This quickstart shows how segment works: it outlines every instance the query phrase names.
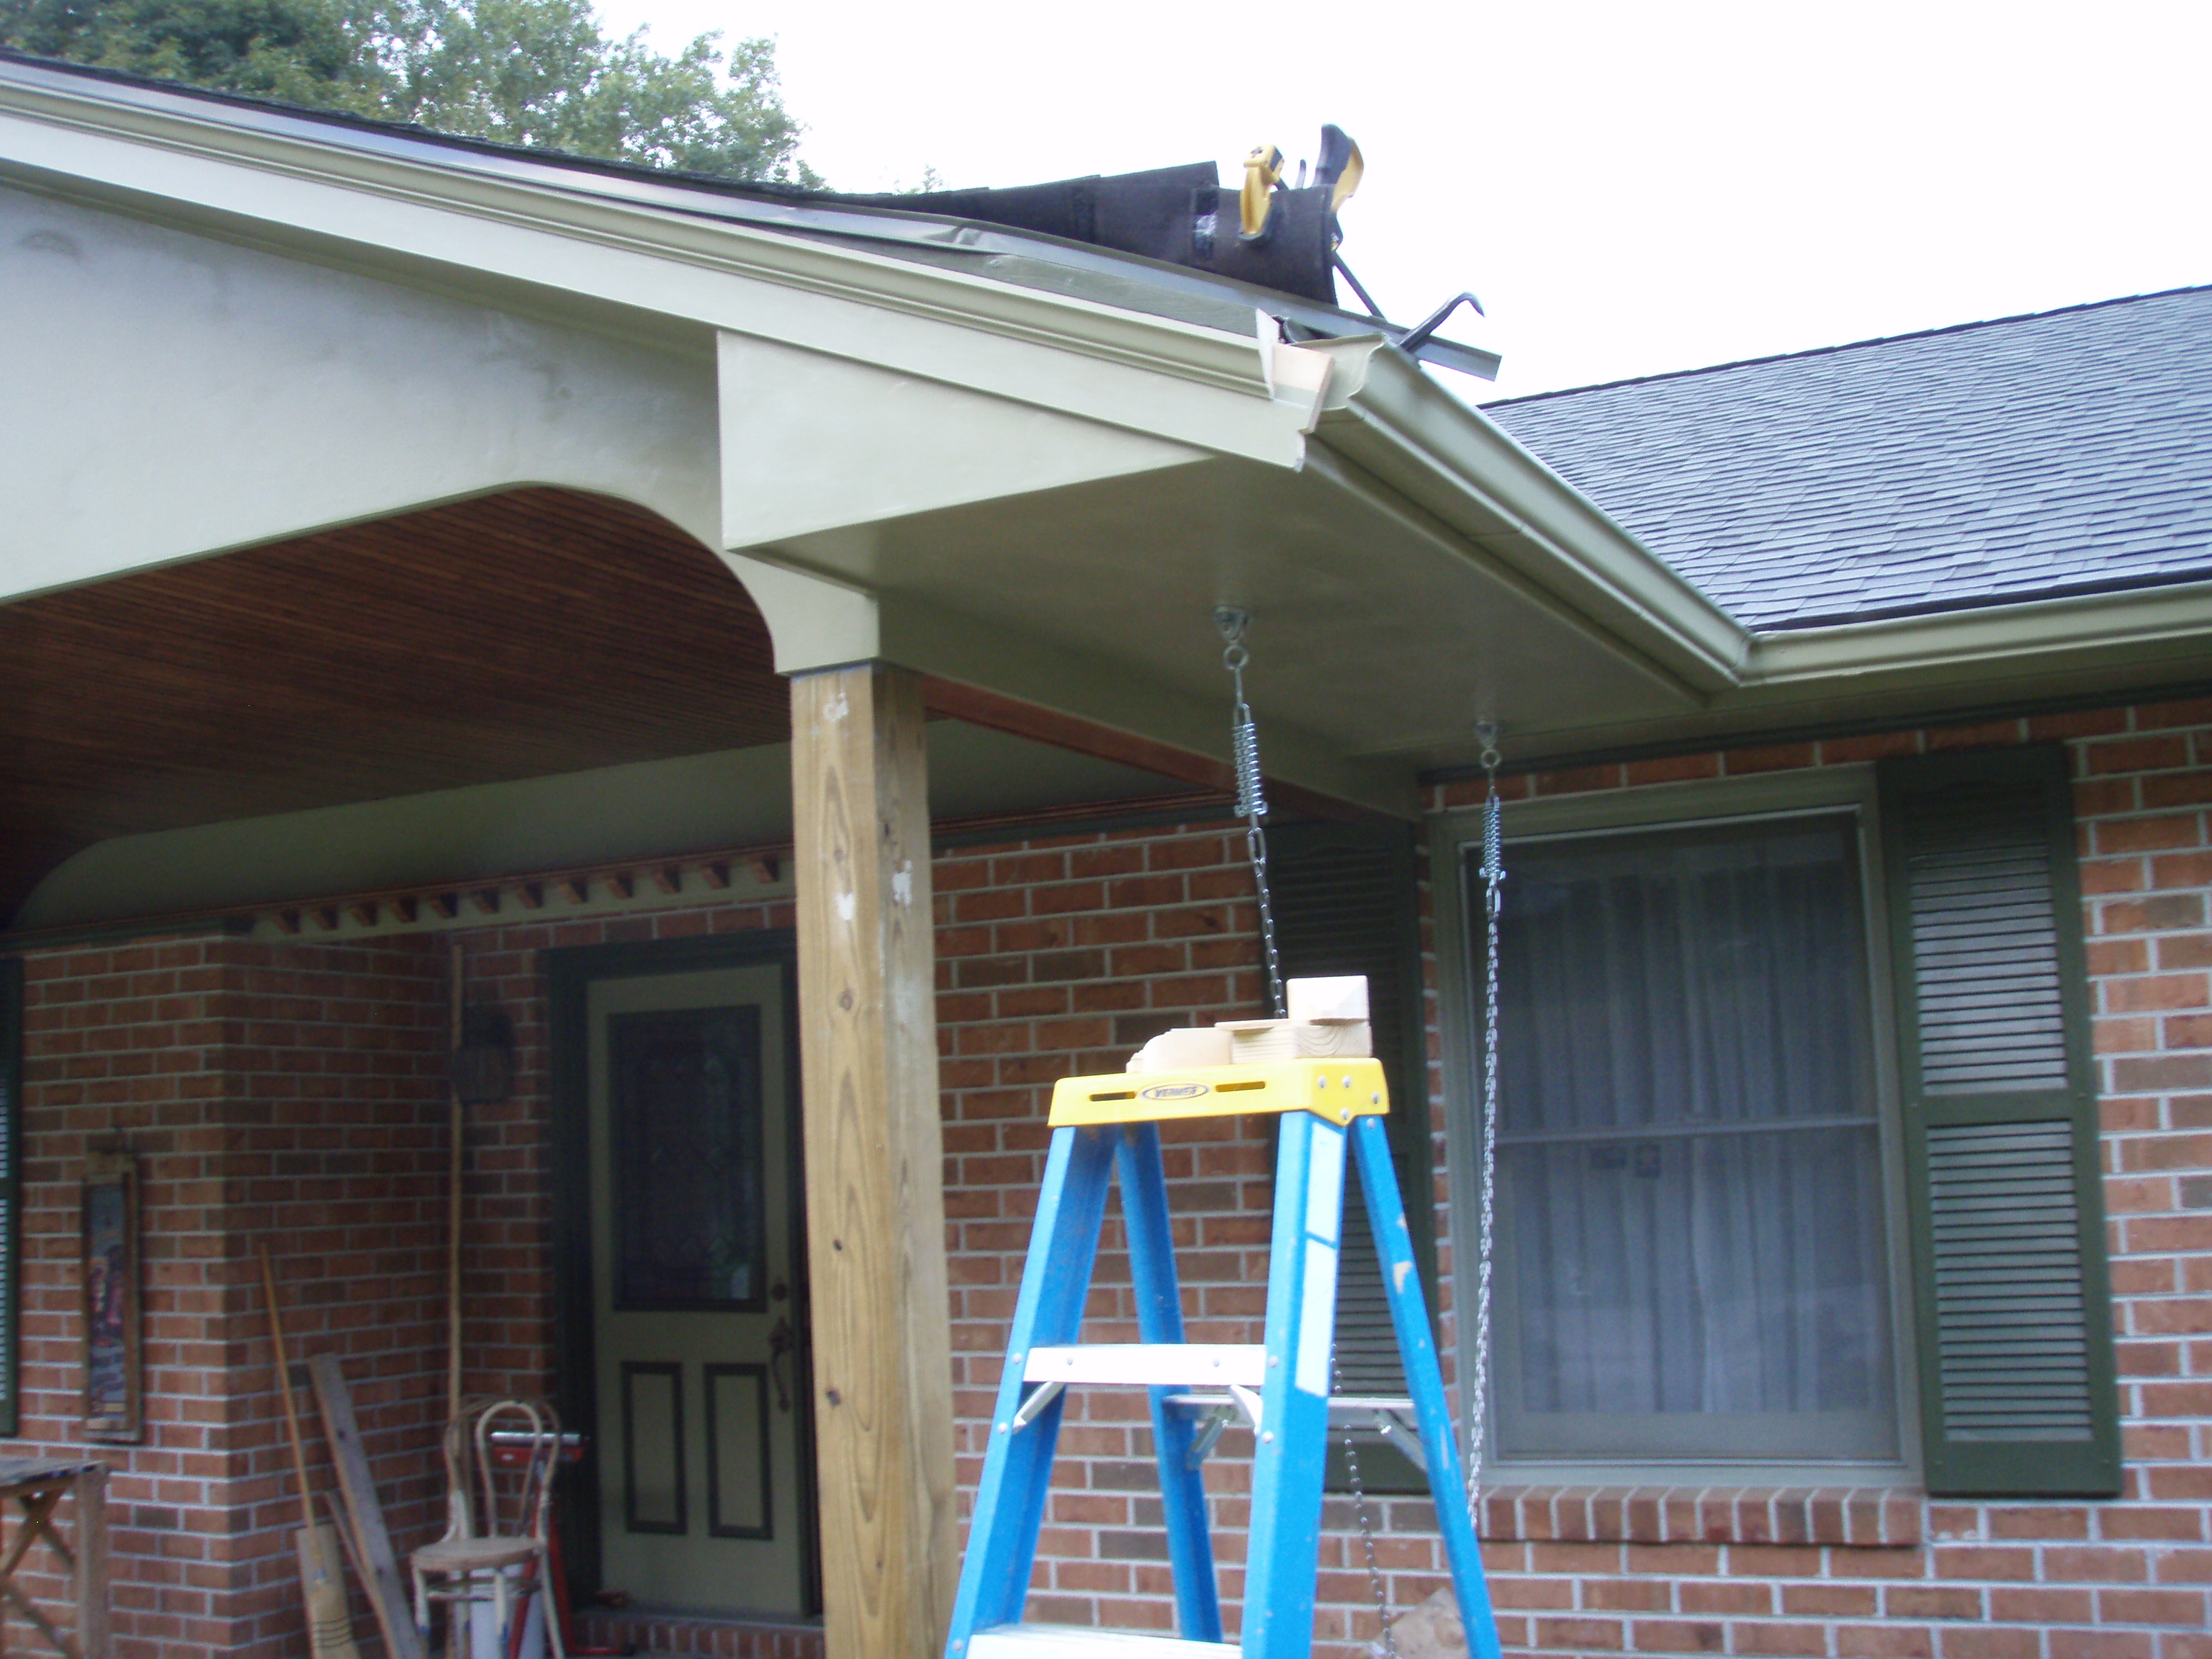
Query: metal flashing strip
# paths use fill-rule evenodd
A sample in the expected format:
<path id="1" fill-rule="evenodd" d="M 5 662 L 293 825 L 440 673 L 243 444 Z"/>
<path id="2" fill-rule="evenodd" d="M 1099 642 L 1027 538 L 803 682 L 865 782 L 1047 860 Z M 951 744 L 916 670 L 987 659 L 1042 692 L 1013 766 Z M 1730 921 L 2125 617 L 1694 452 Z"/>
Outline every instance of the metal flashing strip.
<path id="1" fill-rule="evenodd" d="M 1907 672 L 1955 665 L 2008 663 L 2025 659 L 2173 641 L 2212 641 L 2212 580 L 2199 579 L 2101 592 L 2083 596 L 2038 599 L 1929 612 L 1898 618 L 1756 635 L 1744 679 L 1747 686 L 1790 685 L 1830 677 L 1884 671 Z"/>

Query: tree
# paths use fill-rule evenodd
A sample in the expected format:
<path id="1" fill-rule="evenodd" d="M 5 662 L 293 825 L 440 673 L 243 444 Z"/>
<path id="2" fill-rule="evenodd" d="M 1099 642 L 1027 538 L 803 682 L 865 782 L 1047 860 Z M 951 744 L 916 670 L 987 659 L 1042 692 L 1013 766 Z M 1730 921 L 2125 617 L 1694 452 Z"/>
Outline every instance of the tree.
<path id="1" fill-rule="evenodd" d="M 374 57 L 363 55 L 368 34 L 351 0 L 0 0 L 0 44 L 16 50 L 246 94 L 363 114 L 380 114 L 382 78 Z"/>
<path id="2" fill-rule="evenodd" d="M 803 130 L 783 106 L 771 39 L 743 39 L 725 56 L 717 33 L 702 34 L 672 58 L 651 49 L 642 30 L 618 41 L 604 35 L 587 0 L 0 0 L 0 46 L 248 95 L 422 125 L 435 131 L 654 167 L 819 186 L 822 181 L 795 155 Z"/>

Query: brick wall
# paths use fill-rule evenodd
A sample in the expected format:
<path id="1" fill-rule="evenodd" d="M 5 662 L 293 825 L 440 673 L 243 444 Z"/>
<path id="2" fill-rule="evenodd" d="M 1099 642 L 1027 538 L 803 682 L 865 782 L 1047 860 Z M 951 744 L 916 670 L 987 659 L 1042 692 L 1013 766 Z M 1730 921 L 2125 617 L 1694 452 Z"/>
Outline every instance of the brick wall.
<path id="1" fill-rule="evenodd" d="M 234 1486 L 233 1543 L 240 1567 L 231 1651 L 274 1657 L 303 1651 L 304 1633 L 292 1536 L 299 1523 L 296 1486 L 273 1380 L 273 1355 L 254 1251 L 268 1248 L 294 1364 L 325 1351 L 340 1356 L 391 1533 L 402 1550 L 434 1532 L 442 1513 L 434 1428 L 444 1388 L 444 1230 L 447 1112 L 443 1061 L 448 1013 L 445 963 L 431 940 L 410 939 L 359 946 L 231 945 L 227 1054 L 228 1154 L 225 1168 L 226 1362 L 240 1460 Z M 312 1390 L 296 1395 L 316 1489 L 334 1493 Z M 362 1629 L 375 1628 L 357 1596 Z"/>
<path id="2" fill-rule="evenodd" d="M 1060 1076 L 1119 1068 L 1133 1049 L 1163 1029 L 1264 1012 L 1253 888 L 1241 841 L 1216 827 L 1056 839 L 951 854 L 935 864 L 953 1357 L 963 1520 L 981 1471 L 1006 1342 L 1043 1167 L 1049 1087 Z M 1033 1619 L 1171 1629 L 1174 1613 L 1143 1396 L 1093 1391 L 1070 1397 L 1030 1602 Z M 1188 1339 L 1229 1342 L 1257 1341 L 1264 1310 L 1272 1174 L 1263 1127 L 1250 1120 L 1219 1118 L 1162 1126 Z M 1117 1194 L 1111 1204 L 1086 1316 L 1086 1340 L 1138 1340 Z M 1241 1525 L 1249 1484 L 1249 1433 L 1228 1434 L 1206 1471 L 1218 1526 Z M 1242 1539 L 1219 1536 L 1225 1616 L 1233 1631 L 1241 1583 Z"/>
<path id="3" fill-rule="evenodd" d="M 113 1145 L 137 1154 L 141 1185 L 145 1431 L 138 1445 L 93 1448 L 108 1463 L 118 1656 L 303 1655 L 307 1648 L 291 1538 L 299 1516 L 255 1251 L 269 1246 L 295 1365 L 324 1351 L 341 1355 L 389 1529 L 401 1557 L 443 1524 L 436 1431 L 445 1410 L 447 939 L 416 935 L 341 945 L 271 944 L 219 936 L 33 952 L 26 959 L 23 1417 L 9 1455 L 82 1449 L 79 1186 L 87 1151 Z M 470 996 L 495 1000 L 518 1018 L 518 1088 L 506 1106 L 471 1108 L 467 1121 L 466 1392 L 544 1393 L 551 1381 L 544 1035 L 538 953 L 549 945 L 667 938 L 788 922 L 787 906 L 729 906 L 643 918 L 478 929 L 460 936 Z M 297 1395 L 316 1491 L 335 1491 L 311 1392 Z M 356 1591 L 356 1625 L 372 1653 L 374 1625 Z M 33 1574 L 40 1595 L 63 1595 L 59 1577 Z"/>
<path id="4" fill-rule="evenodd" d="M 207 1387 L 222 1371 L 203 1360 L 207 1345 L 222 1341 L 223 1276 L 210 1261 L 210 1239 L 219 1237 L 225 1085 L 222 1063 L 225 978 L 216 943 L 182 939 L 31 957 L 25 968 L 21 1436 L 10 1454 L 73 1453 L 82 1407 L 80 1186 L 87 1150 L 120 1139 L 140 1154 L 146 1446 L 99 1451 L 115 1468 L 109 1495 L 115 1555 L 114 1632 L 123 1653 L 152 1654 L 162 1642 L 226 1643 L 230 1634 L 228 1505 L 236 1470 L 224 1402 Z M 59 1581 L 42 1573 L 33 1593 L 53 1595 Z"/>
<path id="5" fill-rule="evenodd" d="M 297 1516 L 254 1249 L 270 1243 L 295 1354 L 338 1347 L 358 1384 L 366 1435 L 400 1528 L 421 1522 L 428 1495 L 404 1401 L 420 1390 L 434 1265 L 422 1243 L 434 1189 L 440 1003 L 424 949 L 415 940 L 347 947 L 272 947 L 217 936 L 37 953 L 26 962 L 23 1422 L 10 1454 L 76 1450 L 81 1410 L 80 1184 L 87 1151 L 116 1146 L 137 1155 L 141 1189 L 143 1432 L 139 1444 L 94 1449 L 109 1464 L 115 1627 L 118 1654 L 283 1653 L 299 1648 L 302 1635 L 289 1535 Z"/>
<path id="6" fill-rule="evenodd" d="M 1870 1519 L 1853 1524 L 1846 1501 L 1805 1502 L 1806 1494 L 1507 1491 L 1486 1503 L 1486 1550 L 1508 1647 L 1528 1651 L 1936 1656 L 1946 1659 L 2205 1659 L 2212 1575 L 2212 702 L 2114 710 L 1637 763 L 1506 779 L 1508 798 L 1547 797 L 1869 761 L 1888 753 L 2060 739 L 2072 750 L 2092 980 L 2126 1467 L 2124 1498 L 2111 1504 L 1861 1502 Z M 1481 787 L 1462 783 L 1436 791 L 1436 808 L 1473 805 Z"/>
<path id="7" fill-rule="evenodd" d="M 1485 1505 L 1488 1555 L 1510 1645 L 1533 1651 L 2202 1656 L 2212 1559 L 2212 707 L 2187 705 L 1704 756 L 1509 780 L 1510 793 L 1547 795 L 1865 761 L 1891 750 L 2063 738 L 2078 760 L 2129 1468 L 2127 1497 L 2115 1504 L 1952 1504 L 1845 1492 L 1500 1491 Z M 157 1429 L 117 1477 L 134 1650 L 303 1651 L 289 1587 L 276 1427 L 246 1252 L 290 1170 L 357 1207 L 337 1255 L 300 1252 L 296 1348 L 342 1344 L 376 1429 L 386 1500 L 413 1534 L 429 1524 L 429 1442 L 444 1363 L 439 1285 L 444 943 L 395 938 L 352 957 L 216 939 L 50 953 L 32 960 L 25 1389 L 31 1437 L 63 1445 L 76 1411 L 76 1168 L 92 1136 L 121 1131 L 148 1160 L 149 1385 L 155 1335 L 206 1362 L 167 1368 L 149 1403 Z M 1199 824 L 954 850 L 936 864 L 939 988 L 960 1480 L 969 1501 L 1042 1162 L 1046 1093 L 1058 1075 L 1113 1066 L 1157 1029 L 1253 1012 L 1260 1000 L 1249 876 L 1224 826 Z M 551 1370 L 541 951 L 547 947 L 789 924 L 788 905 L 750 903 L 562 923 L 538 919 L 465 933 L 471 995 L 491 995 L 516 1017 L 521 1053 L 514 1100 L 470 1115 L 471 1389 L 543 1389 Z M 1036 1616 L 1165 1628 L 1171 1620 L 1140 1406 L 1092 1395 L 1071 1409 L 1032 1601 Z M 1261 1125 L 1185 1125 L 1169 1136 L 1169 1170 L 1193 1337 L 1257 1339 L 1270 1178 Z M 1342 1655 L 1376 1629 L 1350 1505 L 1332 1500 L 1324 1543 L 1321 1650 Z M 1381 1501 L 1378 1554 L 1393 1607 L 1410 1607 L 1443 1582 L 1425 1503 Z M 1209 1472 L 1234 1629 L 1246 1442 L 1230 1437 Z M 1121 1243 L 1111 1221 L 1091 1305 L 1097 1336 L 1133 1334 Z M 1432 804 L 1464 805 L 1475 792 L 1454 785 Z M 228 1376 L 230 1404 L 210 1407 L 210 1385 Z M 212 1192 L 205 1170 L 239 1160 Z"/>

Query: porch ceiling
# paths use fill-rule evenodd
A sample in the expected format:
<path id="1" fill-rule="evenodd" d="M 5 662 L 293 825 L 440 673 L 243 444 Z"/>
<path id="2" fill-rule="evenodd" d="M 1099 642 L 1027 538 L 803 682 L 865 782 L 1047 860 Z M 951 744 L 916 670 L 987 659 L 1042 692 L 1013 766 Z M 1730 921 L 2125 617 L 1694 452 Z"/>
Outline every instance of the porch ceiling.
<path id="1" fill-rule="evenodd" d="M 925 665 L 959 676 L 949 657 L 963 644 L 975 653 L 969 677 L 1045 702 L 1178 694 L 1201 714 L 1198 731 L 1176 734 L 1194 746 L 1217 738 L 1226 688 L 1212 609 L 1230 603 L 1255 612 L 1249 682 L 1270 759 L 1315 757 L 1344 772 L 1349 797 L 1367 779 L 1375 799 L 1410 799 L 1414 765 L 1458 756 L 1480 714 L 1523 728 L 1586 726 L 1626 707 L 1658 717 L 1692 711 L 1700 700 L 1682 680 L 1516 576 L 1486 547 L 1315 453 L 1297 472 L 1225 458 L 996 500 L 789 541 L 775 551 L 793 562 L 954 619 L 914 654 Z M 1021 680 L 1024 651 L 1048 646 L 1042 678 Z M 1130 708 L 1129 725 L 1162 730 L 1157 712 Z"/>
<path id="2" fill-rule="evenodd" d="M 44 872 L 74 851 L 110 836 L 787 740 L 789 705 L 763 620 L 740 584 L 696 541 L 649 512 L 574 491 L 526 488 L 0 605 L 0 918 L 10 915 Z"/>

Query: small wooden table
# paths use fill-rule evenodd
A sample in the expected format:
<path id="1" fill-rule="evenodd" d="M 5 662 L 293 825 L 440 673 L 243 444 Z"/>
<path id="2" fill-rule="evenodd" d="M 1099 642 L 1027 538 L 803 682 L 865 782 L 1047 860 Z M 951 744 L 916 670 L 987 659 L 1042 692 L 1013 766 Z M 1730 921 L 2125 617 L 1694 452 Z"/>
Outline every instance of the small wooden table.
<path id="1" fill-rule="evenodd" d="M 0 1622 L 10 1608 L 21 1613 L 65 1659 L 109 1659 L 109 1562 L 104 1497 L 108 1467 L 94 1461 L 17 1458 L 0 1460 L 0 1535 L 5 1535 L 5 1501 L 12 1497 L 21 1504 L 22 1516 L 0 1553 Z M 75 1636 L 58 1627 L 14 1581 L 33 1543 L 42 1540 L 70 1572 L 76 1614 Z M 73 1550 L 53 1525 L 55 1513 L 64 1497 L 76 1493 L 76 1546 Z"/>

